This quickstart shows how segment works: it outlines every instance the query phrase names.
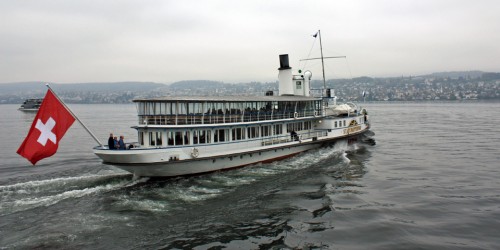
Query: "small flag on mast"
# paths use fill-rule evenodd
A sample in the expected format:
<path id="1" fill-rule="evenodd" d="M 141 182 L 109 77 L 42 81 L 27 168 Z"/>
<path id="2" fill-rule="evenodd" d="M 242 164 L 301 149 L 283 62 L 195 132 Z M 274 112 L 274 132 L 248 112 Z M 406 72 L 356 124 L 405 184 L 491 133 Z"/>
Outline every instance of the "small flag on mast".
<path id="1" fill-rule="evenodd" d="M 55 154 L 58 148 L 59 143 L 63 136 L 73 123 L 75 119 L 72 115 L 64 106 L 50 89 L 48 89 L 46 95 L 36 116 L 32 124 L 27 136 L 17 151 L 18 154 L 26 158 L 34 165 L 40 160 L 51 156 Z"/>
<path id="2" fill-rule="evenodd" d="M 315 38 L 316 38 L 319 32 L 320 31 L 316 32 L 313 36 Z"/>

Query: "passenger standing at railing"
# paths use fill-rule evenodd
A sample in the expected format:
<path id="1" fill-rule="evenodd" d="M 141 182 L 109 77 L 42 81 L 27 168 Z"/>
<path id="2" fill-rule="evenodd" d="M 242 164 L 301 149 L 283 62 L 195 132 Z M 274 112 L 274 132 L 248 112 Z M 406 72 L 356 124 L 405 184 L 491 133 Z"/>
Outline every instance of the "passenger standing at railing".
<path id="1" fill-rule="evenodd" d="M 115 148 L 115 142 L 113 138 L 113 134 L 111 133 L 110 132 L 110 137 L 108 139 L 108 147 L 110 150 L 114 150 Z"/>
<path id="2" fill-rule="evenodd" d="M 119 143 L 118 141 L 119 145 L 119 149 L 121 150 L 125 150 L 126 148 L 124 141 L 124 136 L 121 135 L 120 138 Z"/>

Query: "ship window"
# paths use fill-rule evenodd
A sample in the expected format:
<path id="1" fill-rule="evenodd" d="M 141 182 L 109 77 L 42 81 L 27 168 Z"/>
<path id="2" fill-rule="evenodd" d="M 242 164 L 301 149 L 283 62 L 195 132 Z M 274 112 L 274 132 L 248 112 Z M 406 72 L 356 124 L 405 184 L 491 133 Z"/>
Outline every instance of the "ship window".
<path id="1" fill-rule="evenodd" d="M 154 146 L 158 145 L 156 143 L 156 132 L 149 132 L 150 146 Z"/>
<path id="2" fill-rule="evenodd" d="M 311 122 L 309 121 L 307 122 L 305 122 L 304 125 L 304 129 L 307 130 L 311 129 Z"/>
<path id="3" fill-rule="evenodd" d="M 160 115 L 161 113 L 161 109 L 162 103 L 155 103 L 154 107 L 155 109 L 155 115 Z"/>
<path id="4" fill-rule="evenodd" d="M 302 82 L 300 81 L 296 81 L 296 89 L 302 89 Z"/>
<path id="5" fill-rule="evenodd" d="M 266 126 L 261 126 L 261 133 L 262 137 L 269 136 L 270 134 L 270 126 L 264 125 Z"/>
<path id="6" fill-rule="evenodd" d="M 211 131 L 209 130 L 207 131 L 206 132 L 206 143 L 211 143 Z"/>
<path id="7" fill-rule="evenodd" d="M 195 130 L 193 132 L 193 144 L 198 144 L 199 142 L 199 132 L 201 131 Z"/>
<path id="8" fill-rule="evenodd" d="M 183 145 L 183 133 L 181 132 L 175 132 L 175 145 Z"/>
<path id="9" fill-rule="evenodd" d="M 279 135 L 283 133 L 282 126 L 282 124 L 278 124 L 274 125 L 274 133 L 275 135 Z"/>
<path id="10" fill-rule="evenodd" d="M 343 120 L 343 125 L 345 128 L 346 124 L 346 120 Z"/>
<path id="11" fill-rule="evenodd" d="M 187 114 L 191 114 L 195 113 L 195 107 L 196 103 L 187 103 Z"/>
<path id="12" fill-rule="evenodd" d="M 175 135 L 174 137 L 174 132 L 170 131 L 171 132 L 167 132 L 167 137 L 168 145 L 174 145 L 174 141 Z"/>
<path id="13" fill-rule="evenodd" d="M 149 132 L 150 145 L 153 146 L 160 146 L 162 145 L 161 132 Z"/>
<path id="14" fill-rule="evenodd" d="M 232 140 L 239 140 L 243 139 L 243 129 L 241 128 L 233 128 L 232 131 Z"/>
<path id="15" fill-rule="evenodd" d="M 214 142 L 222 142 L 226 141 L 225 132 L 225 130 L 223 129 L 216 129 L 218 130 L 214 130 Z"/>
<path id="16" fill-rule="evenodd" d="M 249 127 L 248 126 L 247 131 L 248 138 L 255 138 L 259 137 L 259 128 L 257 127 Z"/>
<path id="17" fill-rule="evenodd" d="M 164 115 L 168 113 L 167 108 L 167 103 L 159 103 L 161 104 L 161 108 L 160 109 L 161 113 L 159 113 Z"/>
<path id="18" fill-rule="evenodd" d="M 209 140 L 207 143 L 207 131 L 203 130 L 199 131 L 194 131 L 193 138 L 193 143 L 196 144 L 195 141 L 195 140 L 199 140 L 198 141 L 200 144 L 209 143 Z M 209 130 L 208 132 L 210 132 Z M 197 139 L 195 139 L 196 137 Z"/>
<path id="19" fill-rule="evenodd" d="M 148 103 L 147 104 L 147 109 L 146 114 L 151 115 L 154 113 L 154 108 L 153 110 L 154 105 L 155 104 L 150 102 Z"/>
<path id="20" fill-rule="evenodd" d="M 336 120 L 334 124 L 335 128 L 337 128 L 337 122 Z"/>
<path id="21" fill-rule="evenodd" d="M 141 132 L 139 134 L 138 132 L 139 141 L 140 145 L 144 145 L 144 134 L 145 133 Z"/>
<path id="22" fill-rule="evenodd" d="M 158 146 L 162 146 L 162 134 L 163 133 L 159 132 L 154 133 L 156 134 L 156 145 Z"/>
<path id="23" fill-rule="evenodd" d="M 179 115 L 183 115 L 187 114 L 187 105 L 188 107 L 187 103 L 181 102 L 182 103 L 178 103 L 178 113 Z"/>
<path id="24" fill-rule="evenodd" d="M 216 103 L 215 107 L 216 105 L 217 114 L 223 114 L 224 112 L 223 107 L 224 107 L 223 103 Z"/>
<path id="25" fill-rule="evenodd" d="M 138 115 L 143 115 L 144 111 L 143 113 L 143 103 L 139 102 L 135 104 L 137 105 L 136 106 L 138 113 Z"/>
<path id="26" fill-rule="evenodd" d="M 184 134 L 184 143 L 185 145 L 189 145 L 190 143 L 190 133 L 189 131 L 185 131 Z"/>

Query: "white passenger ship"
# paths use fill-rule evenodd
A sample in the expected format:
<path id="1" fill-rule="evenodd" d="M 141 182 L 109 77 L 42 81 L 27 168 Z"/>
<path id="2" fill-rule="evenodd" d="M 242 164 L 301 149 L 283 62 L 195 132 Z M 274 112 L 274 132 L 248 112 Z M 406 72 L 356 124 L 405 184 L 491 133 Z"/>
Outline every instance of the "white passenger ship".
<path id="1" fill-rule="evenodd" d="M 133 127 L 138 131 L 138 143 L 128 150 L 110 150 L 105 147 L 95 147 L 94 152 L 106 164 L 110 164 L 132 173 L 136 176 L 176 176 L 197 174 L 229 169 L 261 162 L 270 162 L 293 156 L 308 150 L 331 144 L 338 140 L 346 139 L 355 140 L 370 129 L 366 111 L 351 103 L 337 105 L 335 98 L 330 91 L 323 90 L 320 98 L 311 96 L 310 83 L 312 75 L 310 71 L 293 74 L 288 62 L 288 55 L 280 55 L 279 82 L 279 95 L 271 95 L 251 97 L 242 96 L 178 97 L 134 99 L 137 106 L 139 124 Z"/>
<path id="2" fill-rule="evenodd" d="M 40 99 L 26 99 L 23 103 L 18 110 L 22 111 L 31 112 L 36 112 L 38 111 L 40 107 L 42 102 L 43 102 L 43 98 L 38 98 Z"/>

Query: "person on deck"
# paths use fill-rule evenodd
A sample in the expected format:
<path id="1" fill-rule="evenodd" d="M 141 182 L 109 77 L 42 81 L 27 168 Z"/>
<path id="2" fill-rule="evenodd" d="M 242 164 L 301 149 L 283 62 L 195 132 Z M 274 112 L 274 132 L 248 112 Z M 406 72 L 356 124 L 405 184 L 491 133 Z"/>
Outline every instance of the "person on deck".
<path id="1" fill-rule="evenodd" d="M 116 136 L 113 137 L 114 145 L 114 149 L 118 149 L 119 148 L 119 144 L 118 140 Z"/>
<path id="2" fill-rule="evenodd" d="M 115 145 L 113 137 L 113 135 L 114 134 L 110 133 L 110 137 L 108 139 L 108 147 L 110 150 L 114 150 L 115 149 Z"/>
<path id="3" fill-rule="evenodd" d="M 124 141 L 124 136 L 121 135 L 118 144 L 119 142 L 119 149 L 121 150 L 125 150 L 126 148 Z"/>

